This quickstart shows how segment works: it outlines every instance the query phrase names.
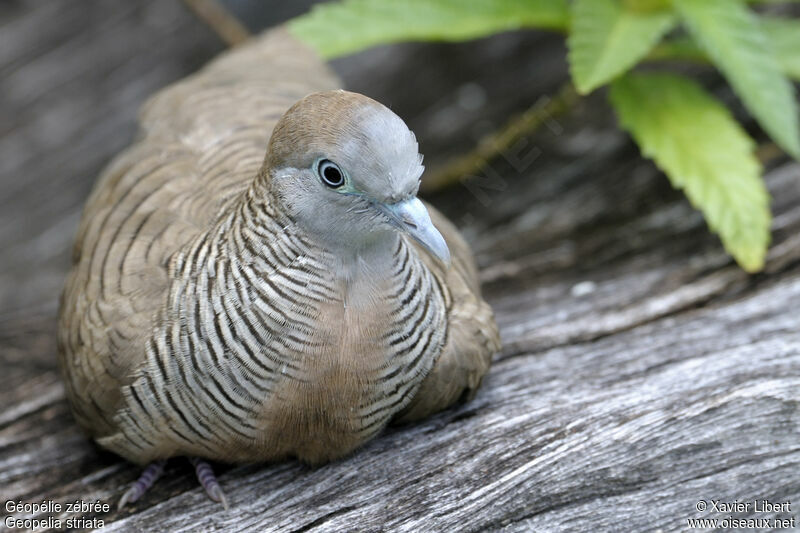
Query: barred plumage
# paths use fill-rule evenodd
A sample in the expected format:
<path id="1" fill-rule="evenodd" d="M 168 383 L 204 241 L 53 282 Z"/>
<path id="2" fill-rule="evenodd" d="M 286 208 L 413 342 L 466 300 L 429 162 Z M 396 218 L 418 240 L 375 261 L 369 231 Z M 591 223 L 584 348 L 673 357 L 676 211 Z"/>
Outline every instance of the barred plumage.
<path id="1" fill-rule="evenodd" d="M 476 389 L 499 342 L 490 308 L 482 301 L 470 252 L 452 224 L 415 198 L 421 166 L 415 140 L 400 119 L 371 99 L 342 91 L 307 94 L 336 87 L 337 81 L 311 53 L 279 28 L 212 63 L 202 72 L 157 94 L 144 108 L 140 139 L 105 170 L 87 203 L 75 247 L 74 266 L 65 287 L 60 315 L 59 346 L 68 395 L 76 418 L 101 445 L 139 464 L 183 454 L 229 462 L 275 460 L 294 455 L 313 464 L 339 457 L 373 437 L 391 420 L 413 420 L 444 408 Z M 321 160 L 337 171 L 335 184 L 321 174 Z M 209 478 L 205 466 L 197 474 Z"/>

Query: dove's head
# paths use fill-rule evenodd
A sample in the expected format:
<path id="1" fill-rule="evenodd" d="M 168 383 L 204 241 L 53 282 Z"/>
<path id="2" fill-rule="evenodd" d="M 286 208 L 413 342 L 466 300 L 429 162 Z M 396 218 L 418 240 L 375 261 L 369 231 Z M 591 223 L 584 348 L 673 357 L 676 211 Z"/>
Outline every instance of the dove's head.
<path id="1" fill-rule="evenodd" d="M 269 143 L 265 169 L 272 194 L 282 209 L 308 232 L 333 249 L 357 250 L 392 241 L 390 236 L 397 231 L 408 234 L 446 264 L 449 260 L 449 251 L 442 236 L 432 223 L 428 211 L 416 196 L 423 169 L 416 139 L 401 118 L 380 103 L 360 94 L 338 90 L 312 94 L 299 101 L 286 112 L 276 125 Z"/>

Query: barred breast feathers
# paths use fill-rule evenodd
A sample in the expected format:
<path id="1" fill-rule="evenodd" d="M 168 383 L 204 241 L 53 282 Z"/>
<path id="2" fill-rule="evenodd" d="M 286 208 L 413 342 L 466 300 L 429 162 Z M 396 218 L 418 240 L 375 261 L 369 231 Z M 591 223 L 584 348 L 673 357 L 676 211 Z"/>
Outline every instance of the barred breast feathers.
<path id="1" fill-rule="evenodd" d="M 396 240 L 389 261 L 364 279 L 351 279 L 341 273 L 341 260 L 301 235 L 291 221 L 251 192 L 235 211 L 172 258 L 170 269 L 172 281 L 158 327 L 147 345 L 147 361 L 125 393 L 125 407 L 116 415 L 122 433 L 102 441 L 103 445 L 126 448 L 122 454 L 135 459 L 144 454 L 150 461 L 178 447 L 185 454 L 227 459 L 238 453 L 243 461 L 295 455 L 315 463 L 345 453 L 381 430 L 391 418 L 407 404 L 433 365 L 447 335 L 447 293 L 433 273 L 422 264 L 417 250 L 401 237 Z M 300 422 L 307 425 L 313 439 L 293 428 Z M 160 435 L 164 442 L 155 442 L 151 435 Z M 359 282 L 372 287 L 362 291 Z M 296 433 L 296 442 L 285 437 Z"/>

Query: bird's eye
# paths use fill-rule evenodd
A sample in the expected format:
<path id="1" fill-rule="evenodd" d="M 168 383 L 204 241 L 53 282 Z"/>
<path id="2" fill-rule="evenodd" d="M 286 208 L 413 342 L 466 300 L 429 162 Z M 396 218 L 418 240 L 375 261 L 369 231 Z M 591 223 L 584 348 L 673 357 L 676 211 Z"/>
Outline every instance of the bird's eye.
<path id="1" fill-rule="evenodd" d="M 332 188 L 337 188 L 341 186 L 345 183 L 345 179 L 344 174 L 337 164 L 329 160 L 324 159 L 319 162 L 317 170 L 319 176 L 326 185 Z"/>

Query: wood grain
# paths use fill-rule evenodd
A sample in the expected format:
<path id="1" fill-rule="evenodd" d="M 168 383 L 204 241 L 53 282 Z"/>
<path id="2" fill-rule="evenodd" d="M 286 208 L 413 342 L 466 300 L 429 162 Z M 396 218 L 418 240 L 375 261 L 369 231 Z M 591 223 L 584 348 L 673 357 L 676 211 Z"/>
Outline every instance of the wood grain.
<path id="1" fill-rule="evenodd" d="M 698 500 L 792 502 L 792 512 L 733 516 L 800 517 L 800 165 L 784 158 L 771 162 L 766 175 L 774 212 L 773 241 L 765 273 L 748 277 L 733 264 L 699 216 L 617 128 L 601 94 L 522 144 L 462 186 L 430 199 L 463 228 L 478 255 L 486 297 L 495 308 L 505 347 L 474 401 L 411 426 L 395 427 L 347 459 L 315 469 L 293 463 L 220 467 L 220 479 L 233 507 L 227 513 L 203 495 L 187 463 L 175 459 L 152 492 L 130 509 L 83 515 L 104 519 L 106 531 L 484 531 L 675 531 L 688 529 L 686 518 L 728 515 L 694 510 Z M 55 308 L 80 207 L 101 166 L 131 138 L 137 106 L 154 90 L 189 73 L 222 49 L 222 44 L 177 2 L 136 1 L 113 6 L 100 0 L 49 2 L 20 0 L 0 6 L 0 246 L 0 501 L 103 501 L 114 505 L 138 469 L 92 446 L 70 417 L 55 363 Z M 404 45 L 381 48 L 333 63 L 349 86 L 391 105 L 415 130 L 430 167 L 468 145 L 482 132 L 555 90 L 564 80 L 563 49 L 559 38 L 525 32 L 459 45 Z"/>

